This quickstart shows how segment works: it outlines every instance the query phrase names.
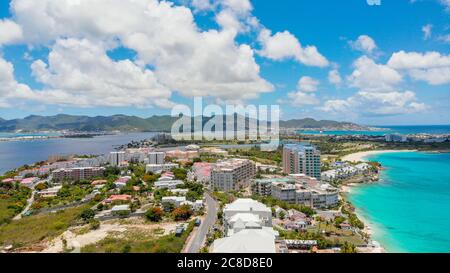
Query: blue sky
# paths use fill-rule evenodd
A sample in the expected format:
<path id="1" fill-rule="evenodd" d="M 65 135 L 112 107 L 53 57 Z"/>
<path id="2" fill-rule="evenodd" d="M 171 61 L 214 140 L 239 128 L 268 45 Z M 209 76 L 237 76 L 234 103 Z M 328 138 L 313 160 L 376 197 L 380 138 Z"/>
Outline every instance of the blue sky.
<path id="1" fill-rule="evenodd" d="M 445 0 L 383 0 L 380 6 L 369 6 L 365 0 L 338 1 L 314 0 L 249 1 L 245 0 L 176 0 L 172 6 L 154 0 L 117 1 L 22 0 L 0 1 L 0 81 L 4 87 L 0 87 L 0 117 L 7 119 L 24 117 L 31 114 L 40 115 L 68 114 L 87 115 L 102 115 L 125 114 L 145 117 L 170 113 L 171 106 L 178 103 L 190 104 L 194 96 L 202 95 L 209 103 L 280 104 L 283 119 L 311 117 L 319 119 L 345 120 L 374 125 L 393 124 L 450 124 L 450 2 Z M 330 72 L 335 76 L 331 81 Z"/>

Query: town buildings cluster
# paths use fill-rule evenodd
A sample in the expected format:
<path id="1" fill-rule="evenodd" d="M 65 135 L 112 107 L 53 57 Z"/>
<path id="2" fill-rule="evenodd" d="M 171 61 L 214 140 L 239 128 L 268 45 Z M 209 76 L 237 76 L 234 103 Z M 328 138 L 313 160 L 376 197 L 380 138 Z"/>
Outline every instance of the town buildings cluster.
<path id="1" fill-rule="evenodd" d="M 255 179 L 252 183 L 252 193 L 263 196 L 270 196 L 278 200 L 293 204 L 303 205 L 315 208 L 322 208 L 333 207 L 337 205 L 339 200 L 339 193 L 338 189 L 334 188 L 330 184 L 321 182 L 314 178 L 312 178 L 302 174 L 295 174 L 282 178 Z"/>
<path id="2" fill-rule="evenodd" d="M 321 181 L 331 182 L 339 180 L 346 179 L 353 177 L 357 175 L 367 174 L 371 171 L 371 166 L 366 163 L 362 163 L 354 165 L 344 162 L 337 162 L 333 164 L 332 169 L 328 170 L 321 173 Z"/>

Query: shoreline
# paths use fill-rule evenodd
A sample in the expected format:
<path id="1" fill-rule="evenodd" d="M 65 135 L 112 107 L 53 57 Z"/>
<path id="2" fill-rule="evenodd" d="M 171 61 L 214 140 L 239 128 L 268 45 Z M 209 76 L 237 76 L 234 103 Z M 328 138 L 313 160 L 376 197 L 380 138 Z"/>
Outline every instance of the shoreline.
<path id="1" fill-rule="evenodd" d="M 365 217 L 362 214 L 359 210 L 359 209 L 355 207 L 355 213 L 360 220 L 364 223 L 364 229 L 361 231 L 369 236 L 369 243 L 376 246 L 364 248 L 364 250 L 369 250 L 368 252 L 362 251 L 365 253 L 388 253 L 387 249 L 379 242 L 373 239 L 374 234 L 376 229 L 374 227 L 375 224 L 370 221 Z M 366 184 L 355 183 L 351 183 L 350 184 L 342 185 L 341 188 L 341 193 L 345 194 L 344 195 L 344 199 L 354 206 L 352 202 L 348 199 L 348 195 L 352 194 L 353 188 L 355 188 Z"/>
<path id="2" fill-rule="evenodd" d="M 365 159 L 369 156 L 387 153 L 393 153 L 412 152 L 416 152 L 419 150 L 375 150 L 373 151 L 368 151 L 353 153 L 342 157 L 342 161 L 346 161 L 354 163 L 359 162 L 363 162 L 368 161 Z"/>
<path id="3" fill-rule="evenodd" d="M 379 242 L 373 239 L 374 235 L 376 232 L 376 224 L 372 222 L 366 217 L 361 213 L 360 209 L 355 206 L 355 212 L 358 217 L 362 220 L 365 226 L 362 231 L 369 236 L 370 243 L 377 245 L 371 253 L 388 253 L 387 248 Z M 413 152 L 417 152 L 419 150 L 377 150 L 373 151 L 368 151 L 355 153 L 347 155 L 342 158 L 342 161 L 354 162 L 368 162 L 367 157 L 380 154 L 391 153 Z M 354 204 L 349 200 L 348 195 L 352 194 L 353 188 L 359 187 L 362 185 L 368 185 L 366 184 L 351 183 L 349 184 L 343 185 L 340 187 L 342 193 L 344 193 L 346 199 L 354 206 Z"/>

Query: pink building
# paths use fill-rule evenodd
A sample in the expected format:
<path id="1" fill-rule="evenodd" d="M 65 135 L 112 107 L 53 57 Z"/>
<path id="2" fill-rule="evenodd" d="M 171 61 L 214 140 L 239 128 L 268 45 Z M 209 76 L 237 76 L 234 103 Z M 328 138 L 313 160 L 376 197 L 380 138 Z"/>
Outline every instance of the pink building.
<path id="1" fill-rule="evenodd" d="M 3 180 L 2 179 L 2 183 L 11 183 L 15 182 L 15 180 L 10 178 L 8 178 Z"/>
<path id="2" fill-rule="evenodd" d="M 197 182 L 204 184 L 209 184 L 211 179 L 211 172 L 214 164 L 202 162 L 197 162 L 199 163 L 194 163 L 193 168 L 192 166 L 194 178 L 198 181 Z"/>
<path id="3" fill-rule="evenodd" d="M 111 195 L 111 196 L 103 201 L 103 203 L 107 204 L 112 203 L 117 201 L 121 201 L 126 202 L 131 200 L 132 196 L 130 195 Z"/>
<path id="4" fill-rule="evenodd" d="M 197 157 L 199 157 L 199 155 L 198 151 L 189 151 L 173 150 L 175 151 L 170 151 L 166 152 L 166 157 L 185 160 L 193 159 Z"/>
<path id="5" fill-rule="evenodd" d="M 27 178 L 23 179 L 20 183 L 22 185 L 30 188 L 34 186 L 39 180 L 39 178 L 35 177 L 30 177 L 32 178 Z"/>
<path id="6" fill-rule="evenodd" d="M 115 181 L 117 183 L 126 183 L 124 184 L 128 183 L 129 180 L 131 180 L 131 177 L 127 176 L 126 177 L 122 177 Z"/>

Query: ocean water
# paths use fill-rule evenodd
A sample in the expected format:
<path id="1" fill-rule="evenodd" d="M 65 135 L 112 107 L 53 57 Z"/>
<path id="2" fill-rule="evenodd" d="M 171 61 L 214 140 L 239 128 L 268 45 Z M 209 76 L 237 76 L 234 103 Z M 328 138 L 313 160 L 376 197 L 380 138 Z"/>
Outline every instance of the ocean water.
<path id="1" fill-rule="evenodd" d="M 374 230 L 373 239 L 379 242 L 390 252 L 423 253 L 443 252 L 450 253 L 450 153 L 440 154 L 413 152 L 406 152 L 402 153 L 387 153 L 368 157 L 367 159 L 381 162 L 386 169 L 382 172 L 380 184 L 356 186 L 349 195 L 349 199 L 355 206 L 358 212 L 369 224 Z"/>
<path id="2" fill-rule="evenodd" d="M 450 134 L 450 125 L 428 125 L 426 126 L 377 126 L 375 127 L 389 129 L 391 132 L 401 134 L 417 134 L 421 133 L 430 134 Z"/>
<path id="3" fill-rule="evenodd" d="M 156 133 L 131 133 L 124 134 L 100 136 L 92 138 L 60 138 L 40 140 L 10 141 L 0 142 L 0 175 L 7 171 L 27 164 L 31 164 L 42 160 L 46 160 L 50 155 L 89 154 L 96 155 L 104 154 L 114 150 L 115 147 L 128 143 L 133 140 L 141 140 L 152 137 Z"/>
<path id="4" fill-rule="evenodd" d="M 35 137 L 52 136 L 58 136 L 61 134 L 57 133 L 0 133 L 0 138 L 6 138 L 23 137 L 31 137 L 31 136 Z"/>
<path id="5" fill-rule="evenodd" d="M 383 136 L 387 134 L 417 134 L 421 133 L 428 134 L 450 134 L 450 125 L 431 125 L 427 126 L 374 126 L 383 130 L 376 131 L 342 131 L 338 130 L 334 131 L 327 131 L 303 130 L 299 131 L 300 133 L 311 134 L 336 135 L 335 136 L 357 135 L 378 136 Z"/>
<path id="6" fill-rule="evenodd" d="M 346 131 L 342 130 L 326 131 L 306 130 L 302 130 L 297 132 L 307 134 L 321 135 L 340 136 L 360 135 L 373 136 L 384 136 L 384 135 L 393 133 L 393 132 L 389 130 L 373 131 Z"/>

